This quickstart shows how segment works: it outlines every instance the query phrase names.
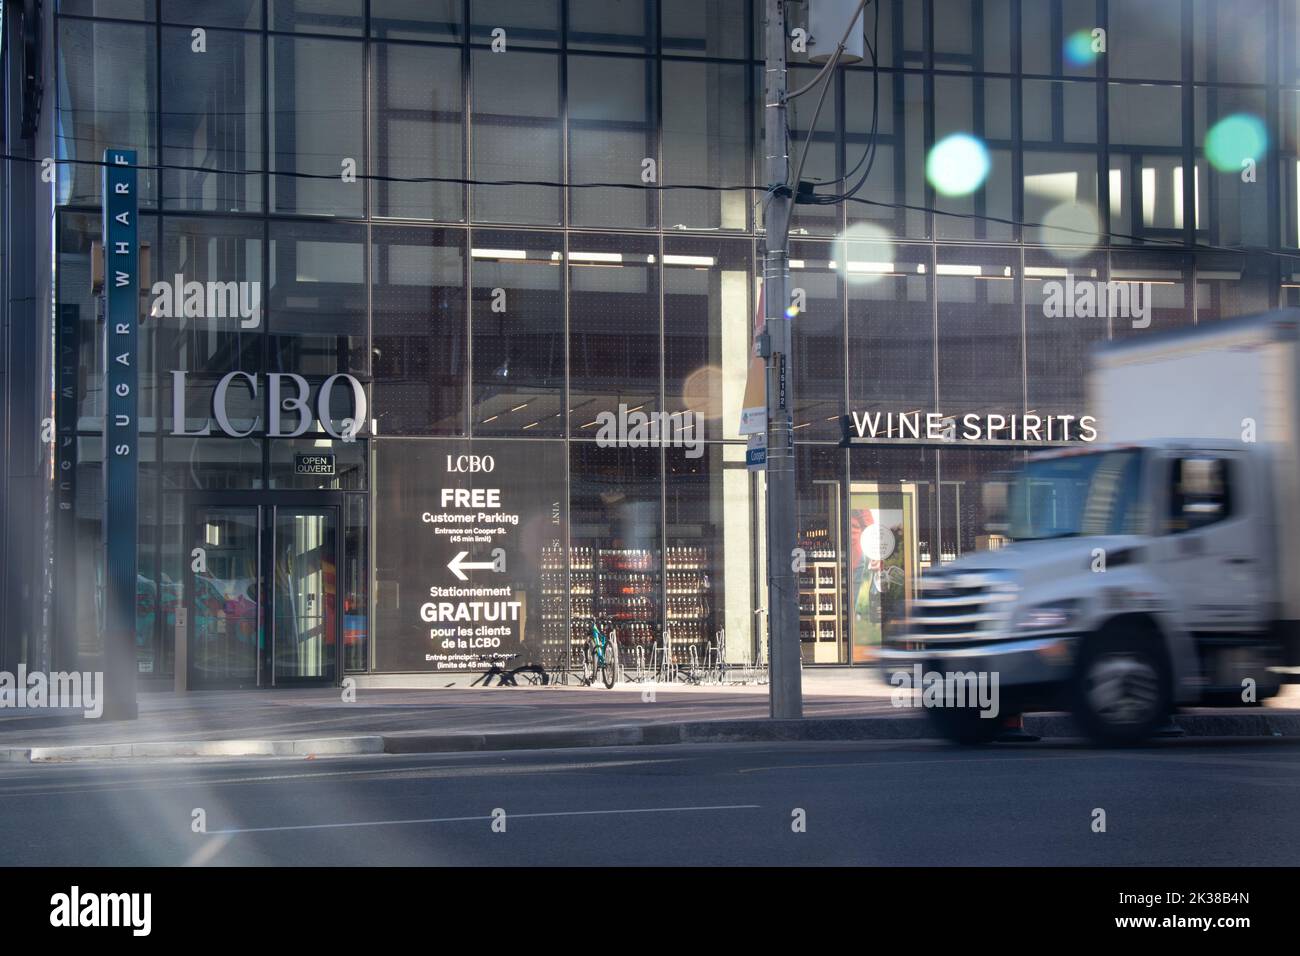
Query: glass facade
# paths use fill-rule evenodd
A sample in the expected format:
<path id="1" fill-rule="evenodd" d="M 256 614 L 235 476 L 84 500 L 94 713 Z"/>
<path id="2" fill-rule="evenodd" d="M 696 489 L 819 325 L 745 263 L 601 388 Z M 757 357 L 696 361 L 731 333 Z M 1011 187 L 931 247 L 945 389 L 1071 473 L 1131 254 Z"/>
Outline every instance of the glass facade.
<path id="1" fill-rule="evenodd" d="M 95 564 L 104 368 L 90 275 L 104 147 L 136 149 L 152 275 L 141 338 L 142 436 L 138 642 L 141 673 L 169 675 L 177 626 L 189 627 L 191 673 L 213 685 L 471 668 L 477 654 L 503 650 L 555 664 L 585 617 L 617 619 L 633 647 L 649 647 L 663 625 L 679 658 L 724 635 L 729 658 L 755 654 L 765 601 L 762 474 L 748 471 L 738 425 L 762 267 L 762 0 L 236 0 L 62 0 L 56 12 L 56 314 L 82 358 L 75 379 L 77 457 L 75 602 L 93 615 L 104 570 Z M 867 20 L 880 68 L 861 62 L 837 71 L 814 129 L 812 95 L 793 102 L 790 141 L 811 146 L 803 178 L 830 185 L 870 173 L 849 202 L 795 207 L 791 285 L 803 302 L 793 328 L 804 663 L 864 663 L 926 570 L 999 541 L 983 529 L 982 484 L 1023 457 L 1024 447 L 839 447 L 841 415 L 860 413 L 1081 415 L 1088 348 L 1110 338 L 1210 321 L 1295 302 L 1300 263 L 1300 0 L 879 0 Z M 1138 283 L 1148 290 L 1149 326 L 1125 316 L 1063 314 L 1050 305 L 1064 283 Z M 929 159 L 953 135 L 976 138 L 990 163 L 980 189 L 956 195 Z M 681 440 L 606 447 L 606 422 L 692 413 L 700 424 Z M 892 557 L 872 553 L 865 528 L 884 523 L 900 541 Z M 792 48 L 791 86 L 807 83 L 817 69 Z"/>

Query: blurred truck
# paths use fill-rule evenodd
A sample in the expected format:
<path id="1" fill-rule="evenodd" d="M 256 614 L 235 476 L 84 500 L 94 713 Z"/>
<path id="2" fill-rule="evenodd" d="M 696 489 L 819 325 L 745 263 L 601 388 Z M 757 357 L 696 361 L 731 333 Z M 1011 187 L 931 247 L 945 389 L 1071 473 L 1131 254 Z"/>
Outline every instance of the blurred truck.
<path id="1" fill-rule="evenodd" d="M 1000 720 L 971 705 L 926 708 L 941 735 L 966 744 L 996 739 L 1007 716 L 1030 710 L 1070 710 L 1084 733 L 1100 743 L 1141 741 L 1161 728 L 1178 705 L 1248 705 L 1278 694 L 1286 669 L 1300 659 L 1300 310 L 1283 310 L 1169 333 L 1138 334 L 1095 350 L 1088 378 L 1088 411 L 1097 418 L 1097 443 L 1037 454 L 1006 484 L 1001 504 L 989 503 L 1007 546 L 969 555 L 923 578 L 900 633 L 887 637 L 879 653 L 888 678 L 901 686 L 904 672 L 997 674 Z"/>

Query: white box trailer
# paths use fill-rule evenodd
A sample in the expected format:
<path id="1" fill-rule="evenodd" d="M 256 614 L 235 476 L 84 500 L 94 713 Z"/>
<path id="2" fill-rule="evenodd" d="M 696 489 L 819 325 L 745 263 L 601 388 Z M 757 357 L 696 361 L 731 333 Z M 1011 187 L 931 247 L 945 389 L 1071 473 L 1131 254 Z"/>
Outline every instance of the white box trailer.
<path id="1" fill-rule="evenodd" d="M 1088 375 L 1088 414 L 1096 419 L 1097 442 L 1032 456 L 1009 484 L 1004 549 L 970 554 L 923 577 L 902 633 L 887 636 L 879 657 L 895 685 L 912 673 L 955 675 L 966 683 L 984 678 L 1001 693 L 999 704 L 981 711 L 959 698 L 927 709 L 942 734 L 963 743 L 994 739 L 999 732 L 995 714 L 1014 716 L 1027 710 L 1068 708 L 1088 735 L 1107 743 L 1143 739 L 1162 725 L 1176 704 L 1256 704 L 1279 691 L 1287 669 L 1300 659 L 1300 310 L 1286 310 L 1165 333 L 1139 333 L 1096 349 Z"/>
<path id="2" fill-rule="evenodd" d="M 1300 309 L 1288 309 L 1163 333 L 1141 334 L 1100 347 L 1094 353 L 1088 381 L 1088 407 L 1096 417 L 1100 442 L 1142 444 L 1171 439 L 1195 442 L 1226 442 L 1251 450 L 1265 471 L 1263 477 L 1269 489 L 1272 508 L 1259 513 L 1262 535 L 1266 532 L 1275 553 L 1272 595 L 1278 603 L 1277 617 L 1300 629 Z"/>

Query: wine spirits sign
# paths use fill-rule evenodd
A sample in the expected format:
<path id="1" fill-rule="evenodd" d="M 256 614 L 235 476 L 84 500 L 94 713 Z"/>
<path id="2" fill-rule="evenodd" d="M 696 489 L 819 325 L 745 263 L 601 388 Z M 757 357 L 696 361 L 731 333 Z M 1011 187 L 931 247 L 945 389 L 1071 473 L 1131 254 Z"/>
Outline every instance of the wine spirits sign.
<path id="1" fill-rule="evenodd" d="M 969 413 L 961 415 L 937 413 L 880 411 L 876 412 L 855 412 L 842 417 L 842 445 L 873 444 L 933 444 L 1024 445 L 1068 445 L 1093 442 L 1097 439 L 1096 418 L 1086 415 L 993 414 Z"/>

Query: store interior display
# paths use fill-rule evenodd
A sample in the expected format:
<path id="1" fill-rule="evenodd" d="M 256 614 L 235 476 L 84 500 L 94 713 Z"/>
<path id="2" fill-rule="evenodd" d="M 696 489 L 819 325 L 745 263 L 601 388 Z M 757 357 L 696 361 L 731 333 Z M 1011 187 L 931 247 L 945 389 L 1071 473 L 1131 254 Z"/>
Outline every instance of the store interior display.
<path id="1" fill-rule="evenodd" d="M 669 630 L 673 662 L 684 663 L 689 660 L 689 647 L 694 644 L 702 648 L 714 637 L 710 629 L 713 613 L 713 605 L 709 555 L 706 548 L 698 546 L 668 547 L 665 562 L 666 626 Z"/>
<path id="2" fill-rule="evenodd" d="M 803 552 L 804 566 L 798 573 L 800 620 L 800 653 L 804 664 L 847 662 L 847 646 L 844 607 L 843 552 L 841 548 L 841 506 L 838 486 L 834 483 L 815 482 L 812 489 L 813 501 L 800 516 L 799 545 Z"/>
<path id="3" fill-rule="evenodd" d="M 714 636 L 711 628 L 714 612 L 709 549 L 699 546 L 668 547 L 662 561 L 658 549 L 605 549 L 583 544 L 570 547 L 567 580 L 563 548 L 555 545 L 543 550 L 541 572 L 543 643 L 542 664 L 549 669 L 562 670 L 566 664 L 565 621 L 569 620 L 567 661 L 576 660 L 585 648 L 592 616 L 614 624 L 622 654 L 633 655 L 637 646 L 649 650 L 661 642 L 660 630 L 667 630 L 672 661 L 686 664 L 692 644 L 702 649 Z"/>
<path id="4" fill-rule="evenodd" d="M 831 529 L 825 527 L 803 528 L 800 537 L 800 546 L 805 552 L 806 566 L 798 575 L 799 589 L 801 654 L 805 663 L 841 663 L 844 636 L 841 616 L 843 584 L 838 550 L 834 547 Z"/>

